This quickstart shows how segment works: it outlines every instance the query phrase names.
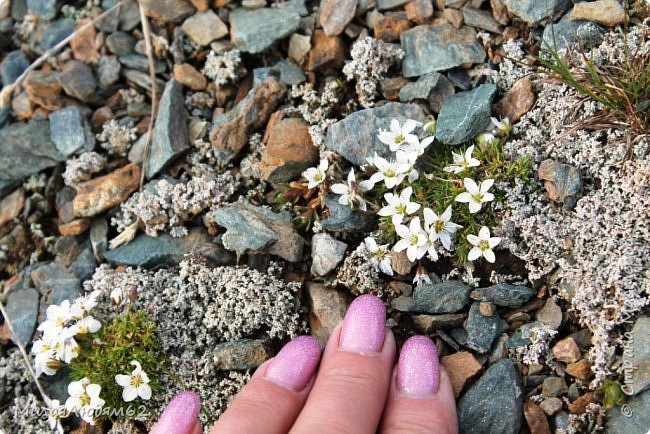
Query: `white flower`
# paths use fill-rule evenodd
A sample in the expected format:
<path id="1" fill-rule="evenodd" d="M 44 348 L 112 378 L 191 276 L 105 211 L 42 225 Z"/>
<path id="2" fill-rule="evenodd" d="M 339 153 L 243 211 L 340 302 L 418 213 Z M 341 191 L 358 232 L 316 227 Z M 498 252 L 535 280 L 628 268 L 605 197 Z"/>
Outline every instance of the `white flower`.
<path id="1" fill-rule="evenodd" d="M 464 184 L 466 191 L 458 195 L 455 199 L 456 201 L 464 203 L 469 203 L 469 209 L 470 213 L 475 213 L 481 210 L 483 203 L 491 201 L 494 199 L 494 195 L 488 191 L 494 183 L 494 179 L 486 179 L 479 186 L 471 178 L 464 178 Z"/>
<path id="2" fill-rule="evenodd" d="M 418 122 L 413 120 L 406 120 L 402 127 L 396 119 L 392 119 L 390 126 L 390 131 L 380 131 L 378 135 L 379 140 L 389 146 L 391 151 L 395 152 L 404 143 L 410 143 L 417 140 L 417 135 L 411 134 L 418 125 Z"/>
<path id="3" fill-rule="evenodd" d="M 377 245 L 376 241 L 371 237 L 366 237 L 364 241 L 364 245 L 367 251 L 371 254 L 370 259 L 370 263 L 385 274 L 392 276 L 393 272 L 388 248 L 388 244 L 382 245 Z"/>
<path id="4" fill-rule="evenodd" d="M 491 122 L 494 127 L 493 133 L 501 137 L 507 137 L 512 130 L 512 125 L 507 117 L 500 121 L 496 118 L 492 116 Z"/>
<path id="5" fill-rule="evenodd" d="M 308 180 L 308 188 L 311 189 L 319 185 L 325 180 L 326 176 L 326 172 L 328 168 L 328 159 L 322 159 L 317 167 L 313 167 L 309 168 L 302 173 L 302 176 Z"/>
<path id="6" fill-rule="evenodd" d="M 427 251 L 427 238 L 420 225 L 419 217 L 415 217 L 410 222 L 409 227 L 400 224 L 395 227 L 397 233 L 401 239 L 395 244 L 394 249 L 397 253 L 406 249 L 408 259 L 412 262 L 422 258 Z"/>
<path id="7" fill-rule="evenodd" d="M 426 283 L 430 284 L 432 283 L 430 278 L 428 274 L 423 266 L 419 265 L 416 270 L 416 273 L 413 280 L 413 284 L 419 287 L 420 286 Z"/>
<path id="8" fill-rule="evenodd" d="M 494 263 L 495 259 L 495 255 L 492 249 L 500 243 L 501 238 L 497 237 L 490 237 L 490 231 L 488 227 L 484 226 L 480 229 L 478 236 L 470 234 L 467 237 L 468 242 L 474 246 L 470 251 L 468 255 L 468 260 L 473 261 L 483 256 L 489 263 Z"/>
<path id="9" fill-rule="evenodd" d="M 69 413 L 66 408 L 62 405 L 61 405 L 59 400 L 54 399 L 50 401 L 50 405 L 48 411 L 48 423 L 51 430 L 56 430 L 58 433 L 63 434 L 64 432 L 63 428 L 60 421 L 63 418 L 67 418 Z"/>
<path id="10" fill-rule="evenodd" d="M 480 165 L 480 161 L 472 157 L 472 155 L 474 148 L 474 144 L 473 146 L 468 147 L 464 154 L 460 154 L 452 151 L 454 163 L 448 166 L 444 167 L 444 172 L 452 172 L 456 174 L 460 173 L 470 167 L 476 167 Z"/>
<path id="11" fill-rule="evenodd" d="M 72 305 L 71 310 L 74 317 L 80 319 L 91 312 L 91 311 L 97 304 L 97 299 L 101 292 L 96 290 L 85 296 L 79 297 L 76 299 Z"/>
<path id="12" fill-rule="evenodd" d="M 101 328 L 101 323 L 92 316 L 86 316 L 79 320 L 73 325 L 70 327 L 71 331 L 74 335 L 81 334 L 95 333 L 97 331 Z"/>
<path id="13" fill-rule="evenodd" d="M 125 292 L 123 288 L 117 287 L 111 291 L 110 296 L 111 299 L 115 305 L 119 306 L 125 297 Z"/>
<path id="14" fill-rule="evenodd" d="M 413 182 L 419 178 L 419 173 L 414 167 L 418 157 L 417 151 L 411 150 L 406 151 L 402 149 L 399 149 L 396 154 L 396 158 L 397 162 L 401 164 L 405 164 L 407 167 L 404 173 L 406 174 L 409 183 Z"/>
<path id="15" fill-rule="evenodd" d="M 68 386 L 68 391 L 69 397 L 66 401 L 65 406 L 68 411 L 77 413 L 81 418 L 92 425 L 94 425 L 95 413 L 103 407 L 105 401 L 99 397 L 101 390 L 101 386 L 97 384 L 91 384 L 89 378 L 84 378 L 78 381 L 72 382 Z"/>
<path id="16" fill-rule="evenodd" d="M 432 117 L 431 118 L 431 119 L 427 121 L 422 125 L 421 129 L 426 133 L 433 135 L 435 134 L 436 128 L 436 119 Z"/>
<path id="17" fill-rule="evenodd" d="M 475 138 L 476 143 L 480 145 L 488 145 L 495 141 L 496 139 L 495 135 L 489 132 L 485 132 L 480 134 Z"/>
<path id="18" fill-rule="evenodd" d="M 338 202 L 343 205 L 347 205 L 353 208 L 356 206 L 362 211 L 366 211 L 367 207 L 364 199 L 359 193 L 367 191 L 372 187 L 368 181 L 364 181 L 357 183 L 353 168 L 351 168 L 347 178 L 347 182 L 334 184 L 330 188 L 333 193 L 341 195 Z"/>
<path id="19" fill-rule="evenodd" d="M 142 369 L 140 363 L 134 360 L 129 363 L 135 367 L 135 368 L 130 375 L 123 375 L 119 374 L 115 376 L 116 383 L 124 388 L 123 390 L 122 397 L 125 402 L 131 402 L 139 396 L 142 400 L 147 400 L 151 398 L 152 391 L 150 386 L 148 385 L 149 379 L 146 373 Z"/>
<path id="20" fill-rule="evenodd" d="M 45 339 L 37 339 L 32 346 L 31 353 L 35 354 L 34 365 L 37 377 L 44 373 L 47 375 L 54 375 L 61 365 L 59 361 L 55 360 L 56 352 L 55 344 L 49 340 Z"/>
<path id="21" fill-rule="evenodd" d="M 445 249 L 452 250 L 451 237 L 461 226 L 450 221 L 452 214 L 452 209 L 450 204 L 440 217 L 432 210 L 426 207 L 423 211 L 426 230 L 429 236 L 429 242 L 433 243 L 439 239 Z"/>
<path id="22" fill-rule="evenodd" d="M 69 300 L 65 300 L 59 305 L 50 305 L 46 310 L 46 321 L 42 322 L 38 327 L 38 330 L 47 333 L 58 333 L 71 321 L 75 319 L 75 316 L 72 311 Z"/>
<path id="23" fill-rule="evenodd" d="M 375 166 L 378 171 L 371 176 L 369 180 L 373 185 L 383 180 L 387 188 L 390 189 L 400 184 L 406 176 L 406 172 L 409 168 L 407 164 L 394 161 L 389 161 L 375 154 L 374 158 L 369 158 L 368 161 Z"/>
<path id="24" fill-rule="evenodd" d="M 391 216 L 392 222 L 395 226 L 401 224 L 405 216 L 415 213 L 420 208 L 420 204 L 410 201 L 412 191 L 412 187 L 407 187 L 401 192 L 399 196 L 389 192 L 384 195 L 384 198 L 388 204 L 379 210 L 378 214 L 381 216 Z"/>
<path id="25" fill-rule="evenodd" d="M 70 363 L 73 359 L 77 357 L 79 353 L 79 346 L 73 337 L 74 335 L 74 330 L 68 329 L 64 329 L 58 337 L 55 342 L 55 358 L 66 363 Z"/>
<path id="26" fill-rule="evenodd" d="M 402 144 L 398 150 L 402 150 L 406 152 L 414 152 L 418 156 L 423 155 L 426 148 L 433 142 L 435 138 L 434 136 L 430 136 L 420 141 L 416 136 L 416 140 Z"/>

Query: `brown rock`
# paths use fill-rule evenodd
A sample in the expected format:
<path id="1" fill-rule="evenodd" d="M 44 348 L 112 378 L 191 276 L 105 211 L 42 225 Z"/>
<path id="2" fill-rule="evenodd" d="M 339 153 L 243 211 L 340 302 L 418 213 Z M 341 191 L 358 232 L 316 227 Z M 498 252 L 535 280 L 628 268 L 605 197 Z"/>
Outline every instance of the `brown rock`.
<path id="1" fill-rule="evenodd" d="M 409 260 L 406 254 L 406 250 L 398 252 L 390 251 L 391 265 L 394 271 L 399 275 L 403 276 L 408 274 L 411 270 L 414 264 L 414 263 Z"/>
<path id="2" fill-rule="evenodd" d="M 73 200 L 74 215 L 77 217 L 91 217 L 101 213 L 125 201 L 138 187 L 141 173 L 140 168 L 137 164 L 132 163 L 108 174 L 79 184 L 75 186 L 77 193 Z"/>
<path id="3" fill-rule="evenodd" d="M 77 235 L 82 233 L 86 231 L 89 227 L 91 223 L 91 219 L 85 218 L 77 219 L 67 223 L 59 225 L 59 231 L 61 235 Z"/>
<path id="4" fill-rule="evenodd" d="M 209 7 L 209 1 L 207 0 L 191 0 L 192 5 L 199 11 L 201 12 L 206 11 Z"/>
<path id="5" fill-rule="evenodd" d="M 198 71 L 190 64 L 185 63 L 183 64 L 178 64 L 174 65 L 173 74 L 175 79 L 183 85 L 193 90 L 204 90 L 207 86 L 207 80 L 205 76 Z"/>
<path id="6" fill-rule="evenodd" d="M 448 374 L 450 378 L 455 397 L 457 398 L 460 394 L 466 382 L 480 372 L 482 366 L 474 356 L 468 352 L 458 352 L 451 355 L 442 357 L 441 362 Z"/>
<path id="7" fill-rule="evenodd" d="M 97 82 L 90 67 L 79 61 L 72 60 L 65 65 L 58 79 L 66 94 L 85 102 L 89 101 L 95 94 Z"/>
<path id="8" fill-rule="evenodd" d="M 25 200 L 25 194 L 23 188 L 18 188 L 13 192 L 1 199 L 0 200 L 0 227 L 17 217 L 22 210 Z"/>
<path id="9" fill-rule="evenodd" d="M 425 314 L 415 315 L 411 317 L 415 328 L 422 333 L 429 334 L 441 329 L 449 329 L 461 327 L 467 316 L 467 315 L 463 313 L 457 314 L 447 314 L 429 315 Z"/>
<path id="10" fill-rule="evenodd" d="M 194 6 L 187 0 L 140 0 L 145 10 L 145 15 L 160 21 L 165 21 L 180 22 L 195 11 Z"/>
<path id="11" fill-rule="evenodd" d="M 339 36 L 327 36 L 322 30 L 316 30 L 312 41 L 313 47 L 310 52 L 307 68 L 307 71 L 314 72 L 330 68 L 335 69 L 339 69 L 343 67 L 346 56 L 346 47 L 342 40 Z"/>
<path id="12" fill-rule="evenodd" d="M 433 14 L 433 6 L 431 0 L 413 0 L 405 5 L 406 14 L 408 19 L 418 24 L 424 24 Z"/>
<path id="13" fill-rule="evenodd" d="M 536 97 L 533 91 L 531 81 L 527 76 L 518 80 L 506 93 L 501 100 L 494 105 L 495 112 L 502 118 L 507 118 L 513 123 L 519 120 L 522 116 L 530 111 L 533 107 L 536 101 Z"/>
<path id="14" fill-rule="evenodd" d="M 72 50 L 73 56 L 75 59 L 88 64 L 93 64 L 97 62 L 100 56 L 100 55 L 95 44 L 96 38 L 96 31 L 94 26 L 89 26 L 88 28 L 81 32 L 76 33 L 75 36 L 71 39 L 70 44 Z M 90 22 L 90 19 L 86 18 L 77 24 L 77 29 L 79 29 Z"/>
<path id="15" fill-rule="evenodd" d="M 0 327 L 0 344 L 7 345 L 10 339 L 10 333 L 8 328 L 7 323 L 3 323 Z"/>
<path id="16" fill-rule="evenodd" d="M 549 416 L 553 415 L 562 409 L 563 403 L 561 399 L 556 397 L 546 398 L 540 405 L 540 408 Z"/>
<path id="17" fill-rule="evenodd" d="M 62 88 L 58 80 L 59 73 L 55 72 L 34 71 L 29 73 L 23 83 L 24 88 L 28 98 L 35 104 L 49 110 L 56 110 L 61 108 L 62 100 L 60 96 L 60 92 Z"/>
<path id="18" fill-rule="evenodd" d="M 443 12 L 444 19 L 458 29 L 460 29 L 463 25 L 463 13 L 456 9 L 450 8 L 446 8 Z"/>
<path id="19" fill-rule="evenodd" d="M 92 114 L 91 119 L 91 128 L 94 133 L 101 133 L 104 124 L 115 117 L 112 109 L 108 106 L 104 106 L 99 108 Z"/>
<path id="20" fill-rule="evenodd" d="M 490 317 L 494 314 L 496 308 L 494 304 L 489 302 L 480 302 L 479 305 L 479 311 L 483 316 Z"/>
<path id="21" fill-rule="evenodd" d="M 313 337 L 317 339 L 324 348 L 334 328 L 341 323 L 344 317 L 351 300 L 348 292 L 329 288 L 320 283 L 312 282 L 307 282 L 306 287 L 310 309 L 310 317 L 309 319 Z"/>
<path id="22" fill-rule="evenodd" d="M 27 120 L 31 118 L 34 112 L 34 107 L 28 96 L 26 92 L 20 92 L 17 96 L 13 98 L 11 103 L 13 112 L 16 116 L 18 120 Z"/>
<path id="23" fill-rule="evenodd" d="M 430 109 L 435 113 L 439 113 L 445 100 L 451 96 L 455 94 L 455 88 L 453 84 L 443 75 L 441 75 L 438 80 L 436 86 L 429 92 L 428 101 L 427 99 Z"/>
<path id="24" fill-rule="evenodd" d="M 538 175 L 539 179 L 544 181 L 544 186 L 550 199 L 563 204 L 563 208 L 570 211 L 574 208 L 582 192 L 583 185 L 579 169 L 573 166 L 555 161 L 551 159 L 546 159 L 539 164 L 538 171 Z"/>
<path id="25" fill-rule="evenodd" d="M 598 0 L 593 2 L 577 3 L 575 4 L 570 17 L 571 20 L 584 20 L 593 21 L 610 27 L 618 24 L 622 24 L 628 22 L 628 17 L 622 5 L 616 0 Z"/>
<path id="26" fill-rule="evenodd" d="M 532 402 L 533 401 L 527 400 L 524 405 L 524 415 L 530 431 L 530 434 L 551 434 L 550 427 L 548 421 L 544 412 L 539 406 Z"/>
<path id="27" fill-rule="evenodd" d="M 507 8 L 502 0 L 490 0 L 490 4 L 494 19 L 498 22 L 503 25 L 507 25 L 510 21 Z"/>
<path id="28" fill-rule="evenodd" d="M 593 375 L 591 362 L 585 359 L 570 364 L 565 368 L 566 373 L 576 378 L 583 380 L 587 380 Z"/>
<path id="29" fill-rule="evenodd" d="M 286 118 L 273 123 L 269 122 L 264 139 L 266 146 L 262 155 L 260 165 L 263 179 L 271 183 L 287 182 L 298 176 L 306 169 L 314 165 L 318 159 L 318 148 L 313 145 L 308 129 L 308 125 L 304 120 L 297 118 Z"/>
<path id="30" fill-rule="evenodd" d="M 346 26 L 354 17 L 358 0 L 326 0 L 320 12 L 320 22 L 326 35 L 329 36 L 336 36 L 342 33 Z"/>
<path id="31" fill-rule="evenodd" d="M 568 405 L 568 409 L 570 413 L 575 414 L 581 414 L 585 413 L 587 406 L 592 403 L 596 402 L 593 392 L 587 392 Z"/>
<path id="32" fill-rule="evenodd" d="M 408 80 L 402 76 L 395 77 L 387 78 L 381 81 L 380 85 L 383 96 L 387 99 L 391 101 L 398 101 L 400 89 L 405 85 L 409 83 L 409 80 Z"/>
<path id="33" fill-rule="evenodd" d="M 579 348 L 575 341 L 572 337 L 568 337 L 561 340 L 554 345 L 552 349 L 552 352 L 555 358 L 560 361 L 566 363 L 573 363 L 581 359 L 581 353 Z"/>
<path id="34" fill-rule="evenodd" d="M 203 12 L 198 12 L 184 21 L 181 27 L 183 31 L 192 41 L 201 46 L 207 46 L 214 40 L 222 38 L 228 34 L 228 29 L 225 23 L 211 10 Z"/>
<path id="35" fill-rule="evenodd" d="M 376 39 L 380 39 L 386 42 L 400 41 L 400 36 L 403 31 L 408 30 L 411 26 L 408 19 L 401 18 L 390 15 L 386 15 L 377 20 L 374 26 L 374 34 Z"/>

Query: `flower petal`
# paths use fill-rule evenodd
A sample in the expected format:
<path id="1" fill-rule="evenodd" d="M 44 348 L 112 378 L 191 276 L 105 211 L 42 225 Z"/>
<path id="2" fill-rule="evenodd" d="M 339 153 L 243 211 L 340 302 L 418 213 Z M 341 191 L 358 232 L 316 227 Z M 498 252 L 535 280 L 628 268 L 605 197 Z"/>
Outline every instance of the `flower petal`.
<path id="1" fill-rule="evenodd" d="M 494 252 L 490 249 L 489 249 L 482 251 L 482 253 L 484 257 L 488 262 L 493 263 L 495 262 L 495 256 Z"/>
<path id="2" fill-rule="evenodd" d="M 488 227 L 486 226 L 482 226 L 480 230 L 478 235 L 481 240 L 489 240 L 490 236 L 490 231 Z"/>
<path id="3" fill-rule="evenodd" d="M 470 178 L 464 178 L 464 185 L 467 191 L 471 194 L 475 194 L 480 192 L 479 188 L 475 181 Z"/>
<path id="4" fill-rule="evenodd" d="M 472 201 L 472 197 L 470 193 L 466 192 L 462 192 L 464 193 L 460 193 L 455 199 L 455 201 L 463 203 L 468 203 Z"/>
<path id="5" fill-rule="evenodd" d="M 477 246 L 480 242 L 480 238 L 475 235 L 472 234 L 468 234 L 466 237 L 467 241 L 471 244 L 475 246 Z"/>
<path id="6" fill-rule="evenodd" d="M 472 201 L 470 201 L 469 204 L 469 210 L 471 214 L 475 213 L 481 210 L 482 206 L 482 204 L 478 202 Z"/>
<path id="7" fill-rule="evenodd" d="M 347 185 L 340 183 L 335 184 L 331 185 L 330 189 L 333 193 L 343 195 L 341 194 L 345 194 L 348 190 L 348 189 Z"/>
<path id="8" fill-rule="evenodd" d="M 147 384 L 142 384 L 144 385 L 139 386 L 137 392 L 141 399 L 145 400 L 149 400 L 151 398 L 152 392 L 151 387 Z"/>
<path id="9" fill-rule="evenodd" d="M 119 375 L 115 375 L 115 379 L 116 383 L 120 386 L 125 387 L 129 386 L 131 381 L 131 376 L 129 375 L 117 374 Z"/>
<path id="10" fill-rule="evenodd" d="M 477 259 L 482 256 L 482 251 L 477 247 L 473 247 L 468 254 L 468 259 L 469 261 L 473 261 Z"/>
<path id="11" fill-rule="evenodd" d="M 492 237 L 491 239 L 490 237 L 488 241 L 490 248 L 494 248 L 495 247 L 501 242 L 501 238 L 499 237 Z"/>
<path id="12" fill-rule="evenodd" d="M 138 389 L 134 387 L 130 386 L 123 389 L 122 396 L 124 402 L 128 402 L 132 401 L 136 399 L 138 395 Z"/>
<path id="13" fill-rule="evenodd" d="M 486 179 L 481 183 L 480 190 L 481 194 L 486 194 L 488 191 L 493 185 L 495 181 L 494 179 Z"/>

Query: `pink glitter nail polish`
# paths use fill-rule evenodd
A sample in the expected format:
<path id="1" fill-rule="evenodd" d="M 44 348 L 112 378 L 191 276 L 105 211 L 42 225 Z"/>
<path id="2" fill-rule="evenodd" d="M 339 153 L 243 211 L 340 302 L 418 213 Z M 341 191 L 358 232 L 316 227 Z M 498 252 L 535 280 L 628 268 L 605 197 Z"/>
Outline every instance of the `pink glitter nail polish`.
<path id="1" fill-rule="evenodd" d="M 430 397 L 436 394 L 439 388 L 440 374 L 440 370 L 436 346 L 428 337 L 422 336 L 413 336 L 406 341 L 401 350 L 398 363 L 396 383 L 398 391 L 407 396 L 414 398 L 419 398 Z"/>
<path id="2" fill-rule="evenodd" d="M 193 392 L 181 392 L 175 396 L 166 406 L 157 423 L 150 429 L 150 434 L 183 434 L 191 432 L 198 420 L 201 404 L 198 395 Z"/>
<path id="3" fill-rule="evenodd" d="M 318 342 L 310 336 L 298 336 L 284 346 L 276 356 L 267 369 L 264 378 L 275 383 L 295 391 L 301 391 L 307 384 L 314 373 L 320 359 L 320 346 Z"/>
<path id="4" fill-rule="evenodd" d="M 362 295 L 354 300 L 349 307 L 344 320 L 341 332 L 339 344 L 339 348 L 344 351 L 365 354 L 369 354 L 381 352 L 383 345 L 385 334 L 386 310 L 382 301 L 377 297 L 370 295 Z"/>

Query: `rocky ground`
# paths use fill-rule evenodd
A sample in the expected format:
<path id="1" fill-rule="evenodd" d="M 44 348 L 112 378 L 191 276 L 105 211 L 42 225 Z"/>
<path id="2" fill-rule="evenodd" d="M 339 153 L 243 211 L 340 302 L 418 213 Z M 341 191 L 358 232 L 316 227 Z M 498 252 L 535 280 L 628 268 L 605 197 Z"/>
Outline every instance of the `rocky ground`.
<path id="1" fill-rule="evenodd" d="M 260 364 L 292 336 L 309 332 L 324 343 L 354 297 L 369 292 L 384 299 L 399 344 L 412 334 L 428 334 L 436 343 L 456 394 L 462 433 L 646 433 L 650 424 L 650 292 L 650 138 L 623 126 L 584 128 L 605 107 L 541 72 L 537 59 L 549 44 L 562 49 L 580 44 L 598 65 L 622 64 L 626 50 L 650 57 L 649 5 L 646 1 L 420 0 L 291 0 L 287 1 L 245 0 L 140 0 L 121 1 L 0 0 L 0 80 L 0 280 L 5 314 L 0 331 L 0 432 L 50 432 L 48 417 L 26 410 L 68 400 L 68 386 L 94 352 L 128 312 L 143 312 L 152 323 L 155 345 L 142 352 L 154 389 L 151 399 L 133 401 L 145 411 L 129 417 L 87 421 L 71 416 L 59 421 L 66 432 L 145 433 L 172 395 L 187 388 L 201 394 L 207 427 Z M 409 168 L 414 201 L 442 214 L 448 204 L 462 224 L 451 247 L 437 245 L 414 261 L 394 249 L 400 236 L 390 217 L 380 216 L 389 184 L 374 156 L 394 157 L 377 135 L 396 119 L 403 126 L 409 118 L 420 122 L 418 144 L 434 133 L 436 138 Z M 103 328 L 78 338 L 81 348 L 53 371 L 38 356 L 49 308 L 81 298 L 94 305 L 85 312 Z M 480 166 L 473 173 L 493 177 L 495 199 L 475 214 L 449 196 L 464 178 L 442 168 L 473 143 Z M 469 238 L 484 224 L 500 242 L 494 249 L 496 260 L 468 260 Z M 40 375 L 41 393 L 26 368 L 21 344 Z M 382 172 L 384 181 L 370 189 L 362 182 Z M 128 341 L 148 334 L 127 324 Z M 99 385 L 106 400 L 117 386 L 109 381 Z M 585 60 L 575 52 L 566 54 L 573 67 Z M 107 378 L 133 370 L 127 363 L 122 371 L 106 372 Z M 351 186 L 355 192 L 342 201 L 340 191 Z M 511 122 L 495 129 L 490 117 Z M 47 60 L 30 66 L 50 49 Z M 357 177 L 345 185 L 352 167 Z M 385 244 L 387 257 L 376 254 Z"/>

